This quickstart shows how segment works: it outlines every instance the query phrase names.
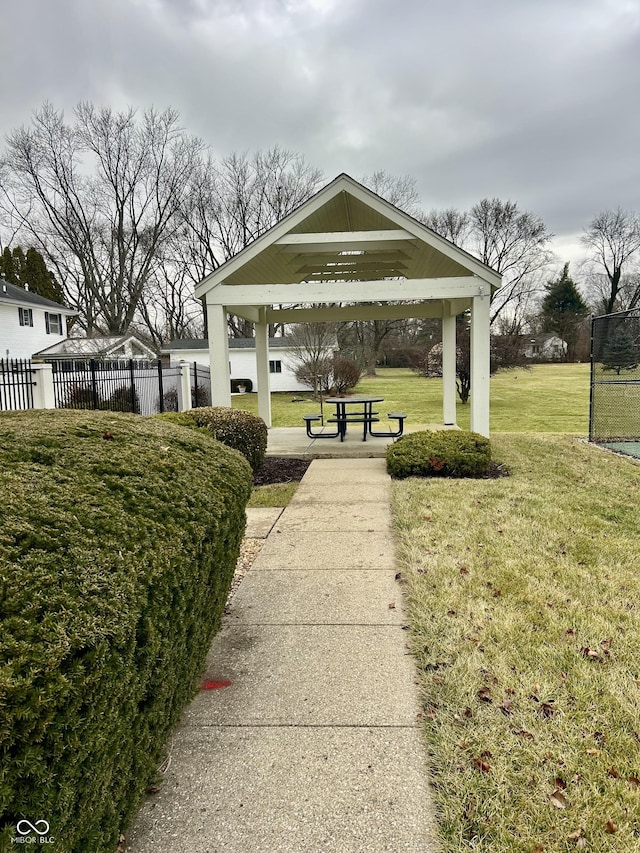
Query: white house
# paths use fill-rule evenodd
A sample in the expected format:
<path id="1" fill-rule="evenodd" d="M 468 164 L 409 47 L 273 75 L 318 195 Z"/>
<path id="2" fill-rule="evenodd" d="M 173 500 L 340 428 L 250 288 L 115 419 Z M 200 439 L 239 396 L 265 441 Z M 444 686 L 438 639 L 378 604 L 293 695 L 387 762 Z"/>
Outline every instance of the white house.
<path id="1" fill-rule="evenodd" d="M 296 380 L 295 371 L 299 363 L 295 359 L 293 353 L 299 351 L 299 347 L 293 346 L 287 337 L 271 337 L 269 341 L 269 368 L 270 390 L 275 392 L 310 391 L 309 387 Z M 229 377 L 231 381 L 231 388 L 236 391 L 240 381 L 250 379 L 253 391 L 258 391 L 258 381 L 256 363 L 256 342 L 254 338 L 236 338 L 230 337 L 228 341 L 229 355 Z M 161 354 L 169 355 L 171 365 L 178 365 L 180 361 L 193 362 L 209 367 L 210 362 L 209 339 L 183 339 L 169 342 L 161 348 Z M 327 351 L 330 356 L 337 348 L 337 344 Z"/>
<path id="2" fill-rule="evenodd" d="M 51 300 L 0 279 L 0 358 L 11 359 L 30 359 L 35 352 L 64 340 L 67 335 L 67 319 L 78 314 L 75 310 L 67 308 Z"/>
<path id="3" fill-rule="evenodd" d="M 158 357 L 156 352 L 133 334 L 128 334 L 117 336 L 98 336 L 87 338 L 67 338 L 32 354 L 34 358 L 72 365 L 76 361 L 85 361 L 89 359 L 94 359 L 119 361 L 132 359 L 137 360 L 154 360 Z"/>
<path id="4" fill-rule="evenodd" d="M 528 339 L 524 354 L 526 358 L 537 360 L 561 360 L 567 352 L 567 342 L 554 334 L 547 333 L 547 334 Z"/>

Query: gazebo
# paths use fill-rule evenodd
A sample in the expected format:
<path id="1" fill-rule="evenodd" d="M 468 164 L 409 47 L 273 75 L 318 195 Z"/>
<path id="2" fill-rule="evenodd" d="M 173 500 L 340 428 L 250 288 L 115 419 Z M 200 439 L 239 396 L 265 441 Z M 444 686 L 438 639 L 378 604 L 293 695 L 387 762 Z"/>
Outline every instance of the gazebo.
<path id="1" fill-rule="evenodd" d="M 270 323 L 332 322 L 375 319 L 442 318 L 443 424 L 456 424 L 456 316 L 469 309 L 471 318 L 471 430 L 489 436 L 490 312 L 491 295 L 501 284 L 501 275 L 343 173 L 199 283 L 195 294 L 206 301 L 210 358 L 212 405 L 230 406 L 230 394 L 227 314 L 234 314 L 255 323 L 259 415 L 271 426 L 268 332 Z"/>

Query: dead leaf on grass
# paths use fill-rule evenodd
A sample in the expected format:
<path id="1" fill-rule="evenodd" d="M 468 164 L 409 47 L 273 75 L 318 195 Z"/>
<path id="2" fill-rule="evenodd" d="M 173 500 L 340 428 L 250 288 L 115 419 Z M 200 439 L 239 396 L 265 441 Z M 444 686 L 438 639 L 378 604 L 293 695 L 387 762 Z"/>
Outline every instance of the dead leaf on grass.
<path id="1" fill-rule="evenodd" d="M 525 730 L 521 730 L 514 733 L 517 735 L 522 737 L 527 740 L 534 740 L 534 735 L 531 733 Z"/>
<path id="2" fill-rule="evenodd" d="M 493 701 L 490 688 L 485 686 L 479 690 L 477 694 L 479 699 L 484 702 L 489 703 Z"/>
<path id="3" fill-rule="evenodd" d="M 606 833 L 611 834 L 615 834 L 618 829 L 617 824 L 613 820 L 609 819 L 606 823 L 605 828 Z"/>
<path id="4" fill-rule="evenodd" d="M 476 768 L 480 771 L 484 773 L 490 772 L 490 765 L 486 762 L 479 758 L 473 758 L 473 762 Z"/>
<path id="5" fill-rule="evenodd" d="M 590 660 L 596 661 L 597 660 L 602 660 L 599 652 L 588 647 L 581 647 L 580 651 L 583 656 Z"/>
<path id="6" fill-rule="evenodd" d="M 559 809 L 565 809 L 567 806 L 567 801 L 565 797 L 560 789 L 556 788 L 549 798 L 552 805 Z"/>

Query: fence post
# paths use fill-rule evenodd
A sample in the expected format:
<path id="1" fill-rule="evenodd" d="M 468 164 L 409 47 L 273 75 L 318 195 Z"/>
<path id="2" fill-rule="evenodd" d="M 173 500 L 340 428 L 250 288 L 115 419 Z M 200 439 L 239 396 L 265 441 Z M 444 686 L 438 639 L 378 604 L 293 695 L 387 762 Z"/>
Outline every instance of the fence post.
<path id="1" fill-rule="evenodd" d="M 182 359 L 179 366 L 180 368 L 180 385 L 179 406 L 179 411 L 186 411 L 192 409 L 191 385 L 190 368 L 190 364 Z"/>
<path id="2" fill-rule="evenodd" d="M 92 400 L 93 410 L 98 409 L 99 401 L 97 385 L 96 368 L 96 363 L 94 359 L 90 359 L 91 386 Z"/>
<path id="3" fill-rule="evenodd" d="M 56 409 L 55 400 L 52 365 L 47 363 L 40 364 L 32 364 L 31 369 L 34 375 L 33 394 L 33 405 L 35 409 Z"/>
<path id="4" fill-rule="evenodd" d="M 133 359 L 129 359 L 129 363 L 128 366 L 129 370 L 130 386 L 130 411 L 135 414 L 136 411 L 136 391 L 135 384 L 134 363 Z"/>
<path id="5" fill-rule="evenodd" d="M 197 363 L 195 360 L 193 363 L 194 395 L 194 402 L 196 408 L 200 407 L 201 403 L 199 397 Z"/>
<path id="6" fill-rule="evenodd" d="M 160 413 L 164 413 L 165 409 L 164 396 L 163 382 L 162 363 L 161 359 L 157 359 L 157 365 L 158 379 L 159 403 L 158 408 L 159 406 Z"/>

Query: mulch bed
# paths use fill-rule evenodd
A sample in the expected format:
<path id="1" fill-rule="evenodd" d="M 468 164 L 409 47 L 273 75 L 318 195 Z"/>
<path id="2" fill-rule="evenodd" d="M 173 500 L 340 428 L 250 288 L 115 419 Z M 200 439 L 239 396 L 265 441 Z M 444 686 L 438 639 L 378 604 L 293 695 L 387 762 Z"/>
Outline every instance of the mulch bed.
<path id="1" fill-rule="evenodd" d="M 287 457 L 266 457 L 264 464 L 261 468 L 254 472 L 253 479 L 254 486 L 259 486 L 279 483 L 300 482 L 312 460 Z M 477 476 L 478 479 L 495 479 L 509 476 L 509 471 L 504 465 L 496 462 L 491 462 L 489 469 L 486 473 Z"/>
<path id="2" fill-rule="evenodd" d="M 254 486 L 259 486 L 279 483 L 296 482 L 301 480 L 304 474 L 311 463 L 311 459 L 304 459 L 289 457 L 266 457 L 263 466 L 253 473 L 253 480 Z"/>

